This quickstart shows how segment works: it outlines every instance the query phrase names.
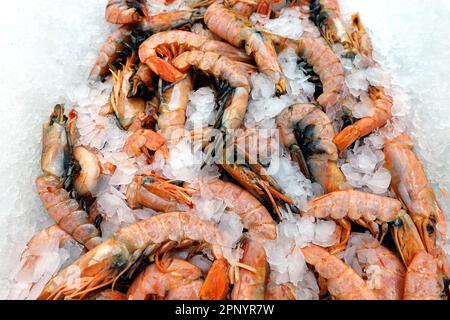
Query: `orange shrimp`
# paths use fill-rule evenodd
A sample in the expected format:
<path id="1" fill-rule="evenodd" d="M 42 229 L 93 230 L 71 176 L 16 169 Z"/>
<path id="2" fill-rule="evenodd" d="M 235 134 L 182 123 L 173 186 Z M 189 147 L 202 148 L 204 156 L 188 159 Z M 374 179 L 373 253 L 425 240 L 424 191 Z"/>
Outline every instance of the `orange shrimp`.
<path id="1" fill-rule="evenodd" d="M 106 21 L 113 24 L 127 24 L 136 23 L 140 22 L 145 15 L 147 15 L 147 9 L 145 0 L 109 0 L 106 7 L 105 16 Z"/>
<path id="2" fill-rule="evenodd" d="M 160 270 L 156 264 L 152 264 L 139 274 L 130 287 L 127 292 L 129 300 L 146 300 L 151 297 L 155 299 L 176 300 L 199 300 L 200 296 L 200 288 L 203 283 L 202 276 L 202 271 L 194 265 L 184 260 L 169 258 L 169 261 L 164 261 L 165 270 Z"/>
<path id="3" fill-rule="evenodd" d="M 369 287 L 375 291 L 382 300 L 402 300 L 404 291 L 404 280 L 406 271 L 402 261 L 390 250 L 380 244 L 378 240 L 367 234 L 352 234 L 348 245 L 356 250 L 355 254 L 358 262 L 366 277 Z"/>
<path id="4" fill-rule="evenodd" d="M 272 79 L 276 85 L 276 89 L 278 93 L 282 94 L 286 92 L 286 81 L 281 69 L 274 46 L 270 40 L 268 39 L 254 27 L 251 24 L 246 18 L 228 9 L 219 2 L 215 2 L 206 10 L 204 19 L 206 24 L 211 31 L 236 47 L 244 47 L 248 55 L 252 54 L 260 72 L 264 73 Z"/>
<path id="5" fill-rule="evenodd" d="M 216 197 L 225 201 L 227 208 L 241 217 L 241 220 L 244 226 L 248 231 L 248 235 L 251 239 L 260 241 L 267 240 L 274 240 L 276 237 L 276 226 L 275 222 L 265 207 L 252 195 L 244 189 L 232 183 L 217 179 L 205 182 L 205 187 Z M 193 185 L 185 184 L 185 188 L 196 188 Z"/>
<path id="6" fill-rule="evenodd" d="M 127 58 L 127 61 L 123 69 L 116 72 L 112 71 L 114 81 L 114 85 L 110 100 L 110 104 L 121 127 L 125 130 L 135 131 L 137 129 L 141 128 L 143 123 L 147 117 L 145 113 L 146 103 L 144 99 L 135 97 L 133 98 L 128 98 L 128 94 L 131 88 L 130 79 L 136 70 L 134 53 L 133 55 Z"/>
<path id="7" fill-rule="evenodd" d="M 104 80 L 110 73 L 110 65 L 116 65 L 123 60 L 123 56 L 127 56 L 129 53 L 129 48 L 132 42 L 132 29 L 128 26 L 121 26 L 111 33 L 111 34 L 104 43 L 101 48 L 97 59 L 94 66 L 90 72 L 89 79 L 91 83 Z"/>
<path id="8" fill-rule="evenodd" d="M 43 125 L 41 167 L 45 175 L 37 178 L 36 183 L 38 193 L 49 214 L 62 229 L 72 236 L 76 240 L 90 249 L 101 242 L 98 229 L 88 221 L 88 216 L 86 212 L 82 210 L 76 200 L 70 198 L 69 192 L 64 189 L 65 186 L 70 185 L 73 177 L 71 171 L 74 165 L 70 153 L 73 141 L 73 123 L 67 124 L 67 118 L 64 114 L 64 107 L 61 105 L 56 105 L 53 112 L 50 117 L 49 122 Z"/>
<path id="9" fill-rule="evenodd" d="M 339 59 L 333 51 L 325 44 L 321 38 L 317 38 L 303 37 L 297 41 L 292 40 L 270 33 L 261 31 L 273 42 L 279 52 L 287 48 L 294 49 L 298 56 L 307 62 L 312 67 L 314 72 L 318 75 L 323 87 L 323 92 L 317 99 L 317 101 L 322 107 L 327 108 L 336 104 L 341 99 L 344 86 L 345 76 L 343 67 Z"/>
<path id="10" fill-rule="evenodd" d="M 386 168 L 390 171 L 392 178 L 391 185 L 397 195 L 405 205 L 409 214 L 417 227 L 418 231 L 428 253 L 434 256 L 437 254 L 438 248 L 436 243 L 437 233 L 441 234 L 441 238 L 445 241 L 446 237 L 446 218 L 426 177 L 425 171 L 413 151 L 413 142 L 407 134 L 402 134 L 394 139 L 385 143 L 384 151 L 386 163 Z"/>
<path id="11" fill-rule="evenodd" d="M 152 130 L 148 129 L 138 129 L 129 137 L 125 143 L 124 147 L 124 151 L 130 156 L 134 156 L 138 157 L 142 154 L 146 154 L 147 158 L 152 159 L 151 152 L 161 152 L 162 155 L 167 158 L 169 152 L 164 139 L 160 134 Z"/>
<path id="12" fill-rule="evenodd" d="M 325 278 L 328 290 L 334 299 L 339 300 L 377 300 L 380 298 L 375 291 L 369 288 L 367 284 L 355 271 L 336 256 L 328 252 L 327 250 L 316 245 L 311 244 L 301 249 L 307 263 L 313 266 L 318 274 L 322 277 Z"/>
<path id="13" fill-rule="evenodd" d="M 196 34 L 191 32 L 178 30 L 156 33 L 146 40 L 139 48 L 139 56 L 141 61 L 145 63 L 158 75 L 167 82 L 176 82 L 184 78 L 185 75 L 170 64 L 170 61 L 185 51 L 198 50 L 204 52 L 214 52 L 222 56 L 225 56 L 233 60 L 245 62 L 249 62 L 250 58 L 242 51 L 226 43 L 208 38 L 208 37 Z M 170 60 L 168 62 L 157 56 L 160 55 Z"/>
<path id="14" fill-rule="evenodd" d="M 391 222 L 398 218 L 404 211 L 401 202 L 395 199 L 389 198 L 354 190 L 348 190 L 344 191 L 339 191 L 323 195 L 310 201 L 307 208 L 304 213 L 319 219 L 330 218 L 334 220 L 340 224 L 344 232 L 342 242 L 335 248 L 338 250 L 344 249 L 350 234 L 350 226 L 348 219 L 360 225 L 369 229 L 373 234 L 378 235 L 379 231 L 378 224 L 382 224 L 387 227 L 386 223 Z"/>
<path id="15" fill-rule="evenodd" d="M 90 249 L 98 245 L 101 241 L 99 230 L 94 225 L 89 222 L 87 213 L 81 209 L 77 201 L 70 198 L 69 194 L 63 187 L 61 181 L 57 177 L 51 176 L 41 176 L 36 179 L 36 185 L 38 193 L 49 214 L 60 227 L 88 249 Z"/>
<path id="16" fill-rule="evenodd" d="M 369 86 L 369 97 L 373 100 L 375 109 L 374 114 L 360 119 L 351 125 L 344 128 L 333 140 L 341 152 L 346 149 L 358 139 L 368 135 L 375 130 L 384 126 L 392 117 L 391 110 L 393 103 L 392 98 L 385 93 L 383 88 Z"/>
<path id="17" fill-rule="evenodd" d="M 442 272 L 441 262 L 438 258 L 427 253 L 418 231 L 414 223 L 409 215 L 404 212 L 392 225 L 391 232 L 398 250 L 407 268 L 404 287 L 404 294 L 403 298 L 406 300 L 441 300 L 444 296 L 444 276 Z"/>
<path id="18" fill-rule="evenodd" d="M 240 262 L 241 263 L 254 269 L 255 270 L 249 270 L 246 268 L 239 268 L 239 276 L 238 280 L 234 285 L 231 295 L 231 300 L 263 300 L 265 296 L 265 288 L 269 273 L 269 267 L 264 246 L 261 242 L 249 240 L 244 243 L 243 250 L 243 256 Z"/>
<path id="19" fill-rule="evenodd" d="M 352 15 L 351 21 L 352 23 L 352 31 L 350 35 L 355 45 L 358 52 L 365 57 L 372 60 L 373 50 L 373 46 L 370 38 L 362 23 L 360 17 L 358 13 Z"/>
<path id="20" fill-rule="evenodd" d="M 82 146 L 78 146 L 73 149 L 73 158 L 76 160 L 80 167 L 80 171 L 74 180 L 74 185 L 77 192 L 80 196 L 84 196 L 89 194 L 95 187 L 98 181 L 101 172 L 101 168 L 100 163 L 96 154 L 92 151 Z"/>
<path id="21" fill-rule="evenodd" d="M 266 287 L 265 296 L 265 300 L 296 300 L 295 294 L 291 284 L 290 283 L 282 284 L 276 284 L 274 281 L 269 278 L 269 280 Z"/>
<path id="22" fill-rule="evenodd" d="M 159 212 L 183 211 L 187 211 L 192 204 L 190 195 L 185 188 L 180 187 L 173 184 L 169 181 L 165 181 L 151 176 L 137 176 L 129 186 L 126 194 L 128 205 L 132 208 L 147 207 Z"/>
<path id="23" fill-rule="evenodd" d="M 345 48 L 345 57 L 353 58 L 356 53 L 355 45 L 342 22 L 339 4 L 337 0 L 309 0 L 310 4 L 309 10 L 310 18 L 320 30 L 323 36 L 330 45 L 333 45 L 339 43 Z"/>
<path id="24" fill-rule="evenodd" d="M 133 75 L 130 80 L 131 84 L 130 90 L 127 95 L 128 98 L 136 97 L 137 96 L 141 96 L 146 93 L 154 90 L 153 81 L 154 76 L 152 71 L 147 65 L 143 63 L 139 63 L 136 71 Z"/>
<path id="25" fill-rule="evenodd" d="M 82 298 L 89 293 L 113 283 L 140 258 L 143 253 L 149 255 L 155 252 L 160 246 L 169 241 L 175 242 L 181 245 L 185 242 L 197 241 L 212 245 L 214 255 L 217 259 L 222 257 L 221 249 L 217 245 L 220 241 L 220 233 L 217 226 L 211 222 L 201 220 L 196 213 L 172 212 L 155 216 L 118 230 L 112 237 L 84 255 L 73 264 L 59 272 L 54 278 L 49 281 L 38 299 L 59 299 L 64 298 L 69 299 Z"/>
<path id="26" fill-rule="evenodd" d="M 169 142 L 174 143 L 178 142 L 179 140 L 183 138 L 185 133 L 184 128 L 186 120 L 186 111 L 189 100 L 189 94 L 193 88 L 193 82 L 191 77 L 188 74 L 185 78 L 176 83 L 170 85 L 165 88 L 160 88 L 160 97 L 158 119 L 158 127 L 162 136 Z"/>
<path id="27" fill-rule="evenodd" d="M 183 72 L 187 71 L 191 66 L 212 75 L 225 82 L 232 88 L 232 92 L 227 97 L 226 102 L 222 104 L 223 113 L 222 117 L 221 126 L 222 131 L 231 130 L 240 128 L 244 118 L 247 109 L 250 89 L 249 81 L 247 76 L 237 64 L 228 58 L 212 52 L 206 52 L 196 50 L 185 52 L 177 57 L 172 62 L 175 67 Z"/>
<path id="28" fill-rule="evenodd" d="M 226 259 L 216 259 L 211 266 L 205 279 L 200 291 L 200 298 L 203 300 L 224 300 L 227 298 L 229 291 L 229 274 L 230 266 Z"/>
<path id="29" fill-rule="evenodd" d="M 336 146 L 332 141 L 335 135 L 335 132 L 331 122 L 327 115 L 317 107 L 311 104 L 296 104 L 286 109 L 279 114 L 276 121 L 280 136 L 281 143 L 290 151 L 292 158 L 297 161 L 303 173 L 308 177 L 310 172 L 313 178 L 324 188 L 325 193 L 347 189 L 349 187 L 343 174 L 337 165 L 338 154 Z"/>

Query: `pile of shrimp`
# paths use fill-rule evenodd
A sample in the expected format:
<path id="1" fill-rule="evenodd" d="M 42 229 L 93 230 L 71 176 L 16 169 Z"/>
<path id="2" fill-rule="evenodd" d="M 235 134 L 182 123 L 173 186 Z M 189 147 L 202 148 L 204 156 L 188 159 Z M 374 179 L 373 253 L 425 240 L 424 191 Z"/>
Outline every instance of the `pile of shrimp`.
<path id="1" fill-rule="evenodd" d="M 348 86 L 349 65 L 370 68 L 378 65 L 370 37 L 357 13 L 347 22 L 341 15 L 338 0 L 187 0 L 183 1 L 109 0 L 106 6 L 105 21 L 116 26 L 101 48 L 86 83 L 107 99 L 95 108 L 55 106 L 42 131 L 41 175 L 35 180 L 39 197 L 55 224 L 35 235 L 25 248 L 16 278 L 22 281 L 31 273 L 28 298 L 47 299 L 166 300 L 288 300 L 299 299 L 306 280 L 280 276 L 281 265 L 274 263 L 272 247 L 277 244 L 291 265 L 304 266 L 303 277 L 308 277 L 308 285 L 316 288 L 311 297 L 318 299 L 359 300 L 447 299 L 450 271 L 443 247 L 446 239 L 446 219 L 407 133 L 392 129 L 394 96 L 388 85 L 370 83 L 358 96 Z M 383 166 L 391 176 L 389 190 L 379 195 L 350 183 L 341 168 L 351 148 L 384 131 Z M 249 108 L 259 108 L 255 101 L 264 89 L 258 87 L 258 78 L 271 84 L 274 92 L 262 92 L 271 101 L 289 101 L 271 119 L 275 133 L 260 134 L 261 125 L 252 127 L 246 119 Z M 51 246 L 63 247 L 68 241 L 80 246 L 78 257 L 46 278 L 35 280 L 42 267 L 41 254 Z M 264 29 L 265 22 L 280 18 L 288 10 L 295 12 L 307 27 L 297 40 Z M 208 123 L 187 131 L 193 96 L 212 94 L 214 108 L 207 111 Z M 287 52 L 293 56 L 298 69 L 315 89 L 314 94 L 300 97 L 280 57 Z M 331 226 L 327 241 L 320 241 L 300 227 L 301 223 L 320 224 Z M 276 161 L 290 164 L 298 179 L 288 181 L 272 169 Z M 203 156 L 192 177 L 179 175 L 196 155 Z M 353 114 L 364 96 L 371 101 L 373 113 Z M 294 192 L 297 182 L 306 185 L 303 200 Z M 108 227 L 120 214 L 121 222 L 108 232 Z M 102 134 L 103 143 L 91 143 Z M 90 122 L 85 120 L 88 114 L 94 115 Z"/>

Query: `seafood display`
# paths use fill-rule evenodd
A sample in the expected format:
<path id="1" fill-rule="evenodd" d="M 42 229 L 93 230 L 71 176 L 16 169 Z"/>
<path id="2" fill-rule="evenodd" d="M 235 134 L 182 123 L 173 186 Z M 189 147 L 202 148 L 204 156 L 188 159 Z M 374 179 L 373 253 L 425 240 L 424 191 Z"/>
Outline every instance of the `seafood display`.
<path id="1" fill-rule="evenodd" d="M 105 22 L 117 25 L 104 42 L 86 80 L 86 97 L 75 105 L 57 104 L 42 123 L 41 175 L 36 178 L 36 191 L 53 223 L 32 237 L 24 249 L 14 280 L 14 299 L 158 300 L 300 300 L 304 299 L 369 300 L 448 300 L 450 261 L 446 253 L 447 227 L 446 216 L 414 148 L 414 142 L 402 126 L 397 126 L 396 99 L 392 84 L 382 76 L 385 72 L 359 13 L 354 13 L 349 20 L 341 14 L 338 0 L 268 1 L 256 0 L 187 0 L 183 1 L 129 0 L 108 0 L 105 9 Z M 287 20 L 300 23 L 298 30 L 273 30 L 271 23 Z M 364 87 L 353 80 L 364 75 Z M 58 259 L 51 268 L 44 260 Z"/>

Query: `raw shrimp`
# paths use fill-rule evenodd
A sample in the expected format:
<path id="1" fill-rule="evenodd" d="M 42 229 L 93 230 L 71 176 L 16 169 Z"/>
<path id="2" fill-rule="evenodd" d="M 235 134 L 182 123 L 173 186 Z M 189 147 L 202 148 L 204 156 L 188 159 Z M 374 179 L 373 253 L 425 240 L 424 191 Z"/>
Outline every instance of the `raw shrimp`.
<path id="1" fill-rule="evenodd" d="M 308 207 L 303 213 L 313 216 L 319 219 L 330 218 L 337 221 L 342 227 L 344 232 L 344 238 L 338 246 L 339 250 L 344 248 L 350 234 L 350 225 L 347 218 L 362 226 L 367 228 L 374 234 L 378 235 L 379 231 L 378 224 L 382 224 L 387 227 L 386 223 L 391 222 L 398 218 L 404 211 L 401 202 L 395 199 L 389 198 L 354 190 L 346 190 L 329 193 L 314 199 L 308 202 Z"/>
<path id="2" fill-rule="evenodd" d="M 265 249 L 262 243 L 257 241 L 250 240 L 245 242 L 243 249 L 243 256 L 240 263 L 255 269 L 253 270 L 249 270 L 245 268 L 239 268 L 239 275 L 238 280 L 234 285 L 231 295 L 231 300 L 263 300 L 265 296 L 265 288 L 269 273 L 269 266 L 267 260 Z"/>
<path id="3" fill-rule="evenodd" d="M 242 51 L 226 43 L 220 41 L 209 39 L 208 37 L 185 31 L 177 30 L 161 32 L 150 37 L 140 46 L 139 51 L 140 60 L 148 65 L 153 71 L 166 81 L 171 82 L 176 82 L 184 78 L 185 75 L 170 64 L 170 61 L 185 51 L 197 50 L 205 52 L 213 52 L 237 61 L 249 62 L 249 57 Z M 170 60 L 168 62 L 157 56 L 160 55 Z"/>
<path id="4" fill-rule="evenodd" d="M 352 40 L 342 22 L 338 0 L 310 0 L 310 11 L 309 9 L 310 18 L 320 30 L 323 36 L 331 46 L 339 43 L 345 48 L 345 56 L 352 59 L 356 54 L 355 46 Z"/>
<path id="5" fill-rule="evenodd" d="M 348 147 L 358 139 L 368 135 L 374 131 L 375 129 L 383 127 L 392 117 L 391 110 L 393 103 L 392 98 L 385 93 L 383 88 L 370 86 L 369 89 L 369 95 L 373 102 L 375 109 L 373 115 L 362 118 L 351 125 L 344 128 L 333 140 L 340 151 L 347 149 Z"/>
<path id="6" fill-rule="evenodd" d="M 435 256 L 438 250 L 436 242 L 437 232 L 445 242 L 446 236 L 446 219 L 443 212 L 438 203 L 432 188 L 427 179 L 423 168 L 413 151 L 413 144 L 409 136 L 404 133 L 390 141 L 386 141 L 384 151 L 386 164 L 385 165 L 392 175 L 391 185 L 397 195 L 405 205 L 412 219 L 417 227 L 418 231 L 428 253 Z"/>
<path id="7" fill-rule="evenodd" d="M 92 190 L 96 187 L 99 177 L 101 173 L 101 169 L 99 161 L 97 155 L 92 151 L 82 146 L 78 146 L 73 149 L 73 158 L 76 160 L 80 167 L 80 170 L 74 180 L 74 185 L 78 195 L 83 196 L 90 194 Z"/>
<path id="8" fill-rule="evenodd" d="M 160 86 L 159 95 L 158 127 L 162 136 L 170 143 L 175 143 L 184 137 L 185 132 L 184 128 L 186 120 L 186 111 L 189 100 L 189 94 L 193 88 L 193 82 L 189 74 L 185 78 L 176 83 L 163 86 L 165 87 Z"/>
<path id="9" fill-rule="evenodd" d="M 251 24 L 246 18 L 228 9 L 219 2 L 214 2 L 206 11 L 204 19 L 206 24 L 210 30 L 236 47 L 244 47 L 248 55 L 252 55 L 260 72 L 264 73 L 268 76 L 275 82 L 277 93 L 282 94 L 286 92 L 286 81 L 281 69 L 274 46 L 271 41 L 255 28 Z"/>
<path id="10" fill-rule="evenodd" d="M 61 105 L 56 105 L 48 123 L 43 124 L 43 129 L 41 165 L 45 175 L 37 178 L 36 183 L 38 193 L 49 214 L 59 226 L 76 240 L 90 249 L 101 242 L 97 228 L 93 225 L 89 223 L 87 213 L 80 209 L 79 205 L 76 200 L 70 198 L 69 192 L 64 189 L 66 185 L 71 183 L 72 179 L 74 165 L 70 154 L 73 137 L 73 122 L 67 123 L 68 118 L 64 114 L 64 107 Z"/>
<path id="11" fill-rule="evenodd" d="M 402 300 L 404 289 L 404 280 L 406 271 L 402 261 L 390 250 L 383 246 L 374 238 L 367 234 L 352 234 L 349 243 L 349 248 L 355 251 L 356 258 L 363 272 L 367 278 L 367 282 L 370 288 L 376 292 L 381 299 L 386 300 Z"/>
<path id="12" fill-rule="evenodd" d="M 63 230 L 69 234 L 80 243 L 84 245 L 87 249 L 91 249 L 98 245 L 101 241 L 99 231 L 94 225 L 89 222 L 87 213 L 81 209 L 77 201 L 73 199 L 71 199 L 69 194 L 63 187 L 62 183 L 59 178 L 52 176 L 41 176 L 36 179 L 36 185 L 38 193 L 49 214 L 53 219 Z"/>
<path id="13" fill-rule="evenodd" d="M 164 269 L 158 268 L 156 263 L 149 266 L 142 272 L 138 276 L 133 282 L 127 293 L 130 300 L 147 300 L 148 298 L 172 300 L 200 300 L 199 290 L 203 282 L 202 277 L 202 271 L 194 265 L 184 260 L 168 258 L 170 261 L 163 261 L 164 265 Z"/>
<path id="14" fill-rule="evenodd" d="M 314 267 L 316 271 L 319 275 L 327 280 L 326 282 L 328 290 L 334 299 L 339 300 L 377 300 L 380 298 L 375 291 L 369 288 L 367 284 L 355 271 L 336 256 L 330 253 L 325 249 L 313 244 L 309 244 L 309 245 L 301 249 L 306 262 Z"/>
<path id="15" fill-rule="evenodd" d="M 109 0 L 106 7 L 105 16 L 106 21 L 113 24 L 127 24 L 136 23 L 140 22 L 147 13 L 146 0 Z"/>
<path id="16" fill-rule="evenodd" d="M 127 96 L 129 98 L 143 95 L 146 93 L 154 90 L 153 81 L 153 73 L 151 69 L 144 63 L 139 63 L 138 67 L 136 71 L 133 75 L 130 80 L 131 84 L 130 89 Z"/>
<path id="17" fill-rule="evenodd" d="M 92 83 L 105 80 L 106 76 L 110 74 L 110 67 L 125 61 L 125 57 L 129 55 L 132 44 L 132 28 L 128 26 L 122 26 L 113 31 L 112 33 L 101 47 L 98 57 L 89 75 L 89 81 Z"/>
<path id="18" fill-rule="evenodd" d="M 127 201 L 130 207 L 133 208 L 147 207 L 159 212 L 183 211 L 187 211 L 192 204 L 190 194 L 186 189 L 171 183 L 171 181 L 166 181 L 150 176 L 137 176 L 129 186 L 126 193 Z"/>
<path id="19" fill-rule="evenodd" d="M 332 141 L 335 135 L 335 131 L 331 122 L 327 115 L 317 107 L 311 104 L 296 104 L 286 109 L 279 114 L 276 121 L 280 136 L 280 140 L 284 145 L 290 151 L 292 158 L 298 162 L 303 173 L 308 177 L 310 172 L 314 180 L 320 184 L 324 189 L 325 193 L 347 189 L 349 188 L 343 174 L 337 165 L 338 154 L 336 146 Z M 307 159 L 305 164 L 304 156 Z"/>
<path id="20" fill-rule="evenodd" d="M 129 129 L 133 131 L 140 128 L 147 117 L 145 113 L 146 103 L 143 98 L 128 98 L 128 94 L 130 90 L 130 79 L 136 70 L 136 66 L 134 64 L 135 58 L 132 56 L 127 58 L 127 62 L 123 69 L 116 72 L 112 71 L 114 81 L 114 85 L 110 100 L 111 107 L 121 127 L 125 130 Z"/>
<path id="21" fill-rule="evenodd" d="M 232 183 L 217 179 L 216 179 L 205 182 L 205 186 L 213 196 L 224 200 L 229 210 L 239 215 L 244 226 L 248 230 L 248 234 L 251 239 L 260 241 L 269 240 L 274 240 L 276 237 L 276 226 L 275 222 L 267 210 L 257 199 L 244 189 Z M 184 184 L 187 189 L 192 189 L 196 186 L 188 184 Z"/>
<path id="22" fill-rule="evenodd" d="M 202 7 L 209 5 L 212 1 L 210 0 L 192 0 L 184 1 L 185 10 L 174 11 L 153 15 L 148 9 L 146 0 L 109 0 L 106 9 L 106 21 L 113 24 L 135 24 L 140 25 L 153 22 L 154 17 L 165 16 L 174 22 L 179 21 L 179 24 L 187 16 L 191 17 L 196 15 L 199 20 Z M 184 23 L 173 26 L 175 28 L 187 23 L 187 22 Z"/>
<path id="23" fill-rule="evenodd" d="M 70 151 L 70 144 L 67 125 L 67 118 L 64 114 L 64 105 L 56 105 L 53 112 L 50 116 L 49 121 L 43 125 L 42 134 L 41 168 L 45 175 L 50 175 L 62 178 L 66 175 L 71 158 Z"/>
<path id="24" fill-rule="evenodd" d="M 152 159 L 152 155 L 150 153 L 160 152 L 164 157 L 167 157 L 169 152 L 165 143 L 164 137 L 163 137 L 158 133 L 152 130 L 148 129 L 138 129 L 129 137 L 125 143 L 124 147 L 124 151 L 130 156 L 134 156 L 138 157 L 142 154 L 146 155 L 148 159 Z"/>
<path id="25" fill-rule="evenodd" d="M 345 76 L 343 67 L 339 59 L 336 55 L 327 45 L 322 42 L 321 38 L 315 38 L 303 37 L 297 41 L 292 40 L 276 35 L 270 33 L 264 32 L 267 37 L 271 39 L 279 51 L 289 48 L 294 49 L 298 56 L 304 60 L 312 67 L 314 72 L 318 75 L 323 87 L 323 92 L 317 99 L 317 101 L 322 107 L 327 108 L 336 104 L 341 99 L 344 86 Z"/>
<path id="26" fill-rule="evenodd" d="M 372 61 L 373 50 L 373 46 L 370 38 L 362 23 L 358 12 L 357 14 L 352 15 L 351 21 L 352 23 L 352 31 L 350 35 L 357 50 L 361 55 Z"/>
<path id="27" fill-rule="evenodd" d="M 427 253 L 423 244 L 417 228 L 409 215 L 404 212 L 392 225 L 391 232 L 395 241 L 397 248 L 400 253 L 407 268 L 405 279 L 404 292 L 404 300 L 440 300 L 444 298 L 444 284 L 442 270 L 440 263 L 437 258 Z"/>
<path id="28" fill-rule="evenodd" d="M 216 258 L 220 258 L 222 254 L 220 248 L 216 244 L 220 243 L 220 233 L 217 226 L 212 222 L 204 221 L 195 213 L 172 212 L 158 215 L 123 228 L 116 232 L 114 236 L 90 251 L 79 259 L 75 263 L 61 271 L 51 280 L 47 284 L 40 296 L 39 299 L 82 298 L 88 293 L 106 286 L 112 283 L 138 260 L 142 254 L 149 255 L 153 253 L 163 244 L 168 241 L 175 241 L 180 244 L 186 241 L 198 241 L 213 245 L 213 253 Z"/>
<path id="29" fill-rule="evenodd" d="M 230 59 L 212 52 L 204 52 L 196 50 L 185 52 L 175 58 L 172 62 L 175 67 L 183 72 L 187 71 L 191 66 L 212 75 L 228 84 L 232 93 L 226 95 L 227 97 L 226 102 L 222 104 L 220 113 L 223 113 L 220 127 L 222 131 L 231 130 L 240 128 L 247 109 L 250 89 L 250 85 L 247 75 Z"/>
<path id="30" fill-rule="evenodd" d="M 229 291 L 229 274 L 230 266 L 226 259 L 216 259 L 211 266 L 205 279 L 200 291 L 200 298 L 203 300 L 224 300 L 227 298 Z"/>

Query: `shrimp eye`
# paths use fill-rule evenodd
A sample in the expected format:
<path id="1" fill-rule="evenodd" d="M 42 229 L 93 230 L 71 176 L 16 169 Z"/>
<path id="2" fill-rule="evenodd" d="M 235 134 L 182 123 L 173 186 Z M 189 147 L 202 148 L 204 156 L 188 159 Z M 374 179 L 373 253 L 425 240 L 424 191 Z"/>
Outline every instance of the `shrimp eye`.
<path id="1" fill-rule="evenodd" d="M 430 236 L 431 235 L 435 232 L 435 230 L 434 226 L 430 223 L 428 223 L 426 227 L 427 232 Z"/>
<path id="2" fill-rule="evenodd" d="M 103 217 L 101 215 L 97 215 L 95 219 L 95 220 L 94 224 L 97 229 L 99 229 L 101 224 L 103 220 Z"/>
<path id="3" fill-rule="evenodd" d="M 399 218 L 395 220 L 392 222 L 392 225 L 397 228 L 401 227 L 403 225 L 403 221 Z"/>

